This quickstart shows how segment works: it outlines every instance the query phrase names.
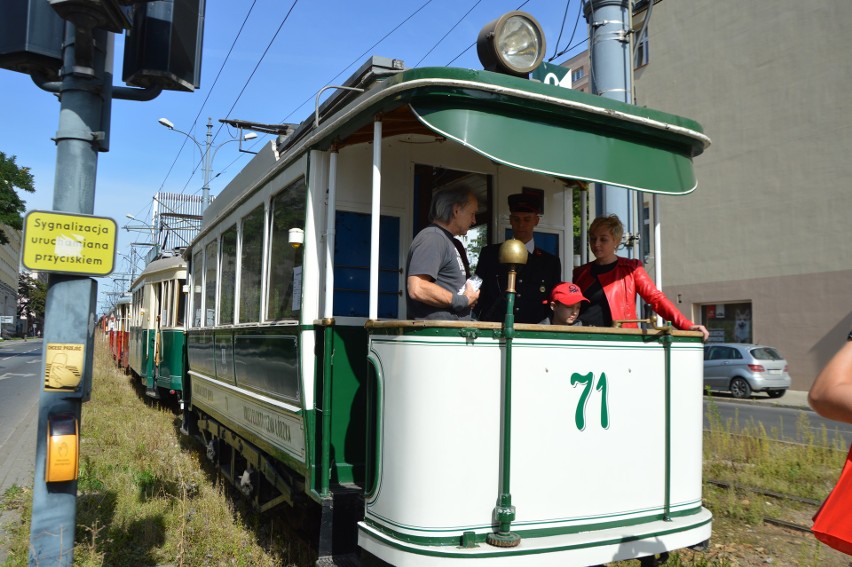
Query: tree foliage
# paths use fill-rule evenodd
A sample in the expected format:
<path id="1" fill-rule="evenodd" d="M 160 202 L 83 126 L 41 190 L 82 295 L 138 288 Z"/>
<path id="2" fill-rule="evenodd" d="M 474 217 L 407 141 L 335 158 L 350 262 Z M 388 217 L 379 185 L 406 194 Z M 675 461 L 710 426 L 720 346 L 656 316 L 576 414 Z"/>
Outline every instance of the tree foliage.
<path id="1" fill-rule="evenodd" d="M 23 214 L 25 210 L 25 203 L 19 196 L 17 190 L 22 190 L 34 193 L 34 179 L 28 167 L 19 167 L 16 163 L 16 156 L 8 156 L 0 151 L 0 224 L 4 224 L 20 231 L 23 227 Z M 0 245 L 9 243 L 8 238 L 4 231 L 0 228 Z"/>
<path id="2" fill-rule="evenodd" d="M 47 286 L 42 281 L 32 278 L 29 272 L 23 271 L 19 274 L 18 291 L 18 317 L 27 317 L 28 323 L 28 328 L 32 328 L 32 323 L 43 319 L 45 312 Z"/>

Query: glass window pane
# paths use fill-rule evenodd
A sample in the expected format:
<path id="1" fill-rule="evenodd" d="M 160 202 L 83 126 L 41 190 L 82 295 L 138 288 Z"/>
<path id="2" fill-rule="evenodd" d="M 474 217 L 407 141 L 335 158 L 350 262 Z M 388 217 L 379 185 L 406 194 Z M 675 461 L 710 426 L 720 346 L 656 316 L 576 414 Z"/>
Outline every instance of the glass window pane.
<path id="1" fill-rule="evenodd" d="M 187 281 L 186 279 L 180 279 L 176 281 L 175 290 L 175 308 L 176 326 L 181 327 L 185 326 L 186 292 L 184 291 Z"/>
<path id="2" fill-rule="evenodd" d="M 233 324 L 234 320 L 234 306 L 236 278 L 237 229 L 235 226 L 223 233 L 222 238 L 221 261 L 222 265 L 219 304 L 219 324 L 223 325 L 228 324 Z"/>
<path id="3" fill-rule="evenodd" d="M 242 228 L 242 238 L 240 288 L 240 322 L 255 322 L 259 321 L 260 310 L 263 238 L 264 226 L 264 213 L 263 206 L 259 206 L 243 219 Z"/>
<path id="4" fill-rule="evenodd" d="M 203 259 L 202 252 L 198 251 L 193 255 L 192 262 L 191 280 L 193 288 L 192 291 L 192 303 L 193 315 L 191 323 L 193 327 L 200 327 L 202 323 L 201 315 L 202 303 L 202 265 Z"/>
<path id="5" fill-rule="evenodd" d="M 303 246 L 295 248 L 289 244 L 289 231 L 293 228 L 304 229 L 306 198 L 306 184 L 301 180 L 289 186 L 275 197 L 272 203 L 270 235 L 270 254 L 269 261 L 267 319 L 275 320 L 289 318 L 296 318 L 301 306 L 301 278 Z"/>
<path id="6" fill-rule="evenodd" d="M 216 288 L 217 280 L 217 257 L 218 245 L 216 241 L 212 241 L 205 248 L 206 265 L 205 276 L 205 326 L 213 326 L 215 323 Z"/>
<path id="7" fill-rule="evenodd" d="M 159 323 L 159 327 L 171 327 L 170 313 L 171 314 L 169 297 L 170 297 L 169 288 L 170 282 L 166 281 L 160 284 L 157 295 L 160 306 Z"/>

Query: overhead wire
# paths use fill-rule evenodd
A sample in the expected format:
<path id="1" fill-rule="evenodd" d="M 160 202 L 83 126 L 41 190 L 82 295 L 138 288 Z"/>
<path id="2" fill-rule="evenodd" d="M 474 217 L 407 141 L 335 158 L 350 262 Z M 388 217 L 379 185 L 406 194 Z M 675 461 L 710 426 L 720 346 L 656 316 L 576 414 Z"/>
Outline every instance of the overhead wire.
<path id="1" fill-rule="evenodd" d="M 556 57 L 556 53 L 563 33 L 568 12 L 571 4 L 571 0 L 567 0 L 565 10 L 563 14 L 562 22 L 560 28 L 559 34 L 556 41 L 554 48 L 554 55 L 547 61 L 552 61 Z"/>
<path id="2" fill-rule="evenodd" d="M 576 45 L 572 45 L 579 23 L 581 16 L 583 12 L 582 3 L 581 3 L 578 9 L 571 35 L 567 42 L 568 46 L 563 50 L 555 54 L 548 59 L 549 62 L 569 52 L 586 41 L 588 41 L 588 37 Z M 556 48 L 558 48 L 558 39 Z M 567 5 L 566 7 L 566 15 L 567 13 Z M 570 1 L 568 3 L 570 6 Z M 560 36 L 561 38 L 561 31 Z"/>
<path id="3" fill-rule="evenodd" d="M 298 0 L 294 0 L 283 19 L 264 50 L 253 69 L 225 116 L 228 118 L 243 95 L 258 69 L 267 55 L 273 44 L 289 18 L 298 2 Z M 221 170 L 224 171 L 234 163 L 239 160 L 242 156 L 238 156 L 225 167 Z M 224 125 L 220 124 L 213 137 L 214 141 L 222 129 Z M 212 176 L 210 180 L 214 179 L 222 174 L 220 172 Z M 189 180 L 184 188 L 184 192 L 189 184 Z M 191 194 L 197 194 L 199 190 L 197 190 Z"/>
<path id="4" fill-rule="evenodd" d="M 426 0 L 423 4 L 412 12 L 393 28 L 359 55 L 351 62 L 345 66 L 334 76 L 325 84 L 331 84 L 347 71 L 346 70 L 361 61 L 363 57 L 389 37 L 396 31 L 432 2 L 434 0 Z M 302 103 L 287 114 L 284 118 L 279 121 L 283 124 L 287 122 L 289 118 L 313 99 L 315 95 L 311 95 L 306 99 Z M 269 135 L 264 133 L 257 141 L 253 143 L 250 147 L 255 147 L 262 139 Z M 238 161 L 239 156 L 229 163 L 226 169 Z"/>
<path id="5" fill-rule="evenodd" d="M 425 60 L 428 55 L 432 53 L 440 44 L 481 2 L 481 0 L 477 0 L 471 8 L 460 18 L 456 22 L 429 50 L 423 56 L 414 66 L 419 67 L 421 63 Z"/>
<path id="6" fill-rule="evenodd" d="M 224 70 L 236 45 L 258 0 L 253 0 L 239 29 L 220 67 L 212 84 L 208 90 L 206 95 L 190 127 L 190 131 L 194 130 L 202 113 Z M 189 140 L 185 137 L 182 144 L 175 157 L 158 191 L 162 191 L 181 153 Z M 200 165 L 195 165 L 190 178 L 185 185 L 181 193 L 185 192 L 186 188 Z M 203 163 L 203 154 L 201 160 L 199 164 Z"/>
<path id="7" fill-rule="evenodd" d="M 348 69 L 362 60 L 364 56 L 370 52 L 422 10 L 434 0 L 426 0 L 422 5 L 411 13 L 392 29 L 383 36 L 371 46 L 365 50 L 333 77 L 326 84 L 330 84 L 337 79 Z M 295 113 L 314 98 L 314 95 L 310 95 L 307 99 L 282 119 L 280 123 L 285 123 Z"/>
<path id="8" fill-rule="evenodd" d="M 294 0 L 287 13 L 265 48 L 261 56 L 243 86 L 230 108 L 226 114 L 226 118 L 231 116 L 230 115 L 244 93 L 259 67 L 265 58 L 278 35 L 289 18 L 293 10 L 298 3 L 299 0 Z M 220 124 L 217 134 L 223 126 Z"/>

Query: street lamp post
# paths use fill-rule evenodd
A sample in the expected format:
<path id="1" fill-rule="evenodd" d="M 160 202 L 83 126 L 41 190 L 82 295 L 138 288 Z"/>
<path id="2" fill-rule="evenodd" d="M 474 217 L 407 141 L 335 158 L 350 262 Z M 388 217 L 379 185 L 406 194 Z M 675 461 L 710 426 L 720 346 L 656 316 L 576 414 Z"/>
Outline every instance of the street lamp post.
<path id="1" fill-rule="evenodd" d="M 206 136 L 204 147 L 201 144 L 195 137 L 188 133 L 175 128 L 173 123 L 168 118 L 161 118 L 157 121 L 162 125 L 170 130 L 183 134 L 195 144 L 199 150 L 202 158 L 203 180 L 202 194 L 203 210 L 210 204 L 210 189 L 209 185 L 212 173 L 212 165 L 213 159 L 220 148 L 229 142 L 255 139 L 258 135 L 252 132 L 247 134 L 240 138 L 230 139 L 222 143 L 214 149 L 212 147 L 212 118 L 208 117 Z"/>

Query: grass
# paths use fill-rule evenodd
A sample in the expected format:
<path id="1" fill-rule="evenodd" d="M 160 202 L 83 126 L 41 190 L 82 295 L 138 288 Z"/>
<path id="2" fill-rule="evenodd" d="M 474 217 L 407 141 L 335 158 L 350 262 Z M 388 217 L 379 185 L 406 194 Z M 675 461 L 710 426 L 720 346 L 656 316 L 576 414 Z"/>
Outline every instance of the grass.
<path id="1" fill-rule="evenodd" d="M 78 486 L 74 564 L 79 567 L 164 565 L 187 566 L 252 566 L 309 565 L 314 559 L 299 541 L 281 540 L 279 522 L 266 516 L 261 517 L 244 507 L 241 500 L 231 496 L 229 487 L 207 465 L 190 440 L 179 435 L 177 417 L 172 411 L 144 403 L 129 377 L 116 369 L 105 347 L 98 341 L 95 352 L 94 382 L 91 401 L 84 403 L 81 424 L 81 459 Z M 17 567 L 27 565 L 30 512 L 32 494 L 30 489 L 15 487 L 2 496 L 0 507 L 20 512 L 20 522 L 8 528 L 9 554 L 3 567 Z"/>
<path id="2" fill-rule="evenodd" d="M 97 345 L 92 400 L 83 405 L 81 459 L 78 489 L 74 565 L 83 567 L 164 565 L 185 566 L 219 566 L 312 565 L 315 558 L 279 517 L 253 514 L 209 466 L 196 444 L 178 433 L 177 417 L 172 411 L 145 403 L 129 377 L 117 370 L 102 343 Z M 847 558 L 817 542 L 810 534 L 767 529 L 762 520 L 768 516 L 809 526 L 815 505 L 756 494 L 752 488 L 818 501 L 824 498 L 836 481 L 845 459 L 846 447 L 829 444 L 827 431 L 811 435 L 805 413 L 797 425 L 805 445 L 773 441 L 775 434 L 750 421 L 722 421 L 711 400 L 709 407 L 710 428 L 704 435 L 704 504 L 714 515 L 712 546 L 707 553 L 680 551 L 671 554 L 667 567 L 737 567 L 769 563 L 762 557 L 773 557 L 778 565 L 849 565 Z M 31 490 L 15 486 L 0 497 L 0 510 L 13 511 L 20 519 L 7 528 L 9 555 L 3 567 L 17 567 L 27 565 Z M 724 488 L 707 482 L 728 483 Z M 638 560 L 618 564 L 638 565 Z M 742 557 L 755 555 L 755 562 Z"/>

